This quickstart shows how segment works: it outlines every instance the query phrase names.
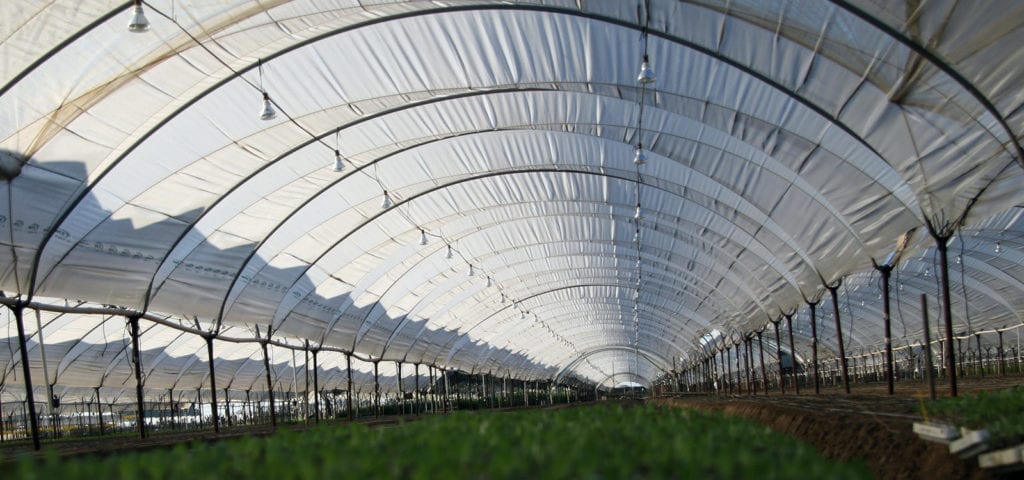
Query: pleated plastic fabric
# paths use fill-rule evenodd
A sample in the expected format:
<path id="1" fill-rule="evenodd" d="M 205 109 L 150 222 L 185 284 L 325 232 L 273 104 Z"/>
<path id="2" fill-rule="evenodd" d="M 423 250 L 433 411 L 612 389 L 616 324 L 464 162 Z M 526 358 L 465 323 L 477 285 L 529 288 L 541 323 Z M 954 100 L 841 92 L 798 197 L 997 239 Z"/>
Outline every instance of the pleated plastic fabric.
<path id="1" fill-rule="evenodd" d="M 125 2 L 20 0 L 0 3 L 0 175 L 0 288 L 9 297 L 63 305 L 67 299 L 146 312 L 185 326 L 222 324 L 230 338 L 252 338 L 256 327 L 282 341 L 335 349 L 320 366 L 328 386 L 343 380 L 341 353 L 527 379 L 571 375 L 596 383 L 648 382 L 696 356 L 705 332 L 749 333 L 794 311 L 796 335 L 809 336 L 805 302 L 824 298 L 818 320 L 825 349 L 836 346 L 826 285 L 839 281 L 849 350 L 868 353 L 882 344 L 877 264 L 885 263 L 903 234 L 915 230 L 891 281 L 902 319 L 894 334 L 907 346 L 920 339 L 918 294 L 929 294 L 938 313 L 933 229 L 950 236 L 954 324 L 962 337 L 1024 324 L 1024 278 L 1019 207 L 1024 199 L 1022 166 L 1024 5 L 936 0 L 912 8 L 903 2 L 734 0 L 729 2 L 625 1 L 299 1 L 145 2 L 150 31 L 130 33 Z M 131 387 L 123 317 L 42 312 L 50 382 L 77 389 Z M 201 386 L 208 372 L 203 338 L 143 319 L 145 383 L 153 392 Z M 263 367 L 258 344 L 217 341 L 217 384 L 259 391 Z M 5 312 L 4 385 L 18 385 L 17 338 Z M 635 80 L 645 47 L 658 80 L 645 89 Z M 284 348 L 274 361 L 283 379 L 296 367 Z M 278 112 L 272 121 L 258 117 L 264 90 Z M 649 157 L 641 168 L 631 162 L 638 143 Z M 347 168 L 332 172 L 336 148 Z"/>

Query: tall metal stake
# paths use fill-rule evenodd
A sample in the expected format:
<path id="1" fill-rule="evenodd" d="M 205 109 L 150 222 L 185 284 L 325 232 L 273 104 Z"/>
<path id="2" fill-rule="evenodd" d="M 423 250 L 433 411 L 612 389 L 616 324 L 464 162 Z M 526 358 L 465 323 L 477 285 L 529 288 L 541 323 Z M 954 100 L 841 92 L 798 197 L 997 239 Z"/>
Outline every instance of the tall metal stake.
<path id="1" fill-rule="evenodd" d="M 313 369 L 314 401 L 314 413 L 315 421 L 318 425 L 320 421 L 320 404 L 319 406 L 320 393 L 318 381 L 318 355 L 319 349 L 312 349 L 313 365 Z"/>
<path id="2" fill-rule="evenodd" d="M 140 438 L 146 438 L 145 414 L 143 401 L 143 387 L 141 369 L 141 358 L 139 342 L 139 316 L 133 315 L 128 317 L 131 333 L 133 349 L 132 356 L 132 361 L 134 365 L 134 371 L 136 383 L 137 421 Z"/>
<path id="3" fill-rule="evenodd" d="M 845 348 L 841 323 L 837 289 L 841 282 L 837 282 L 834 286 L 826 286 L 831 295 L 834 317 L 837 333 L 838 349 L 841 371 L 841 377 L 846 395 L 851 393 L 849 381 L 847 360 L 845 354 Z"/>
<path id="4" fill-rule="evenodd" d="M 23 321 L 23 316 L 24 304 L 19 301 L 13 306 L 9 307 L 14 314 L 18 331 L 19 345 L 26 395 L 26 400 L 34 450 L 41 450 L 40 436 L 34 398 L 34 392 L 31 378 L 31 374 L 27 349 L 27 345 Z"/>
<path id="5" fill-rule="evenodd" d="M 216 386 L 213 343 L 213 335 L 208 335 L 204 337 L 206 342 L 208 357 L 211 395 L 211 402 L 212 420 L 215 433 L 219 433 L 219 427 L 220 423 L 219 419 Z"/>
<path id="6" fill-rule="evenodd" d="M 785 396 L 784 374 L 782 365 L 781 348 L 781 344 L 779 330 L 779 324 L 782 319 L 772 320 L 776 340 L 778 369 L 778 378 L 781 394 Z"/>
<path id="7" fill-rule="evenodd" d="M 810 315 L 812 338 L 812 360 L 815 394 L 820 394 L 820 385 L 818 363 L 818 341 L 816 327 L 816 310 L 817 302 L 808 302 Z"/>
<path id="8" fill-rule="evenodd" d="M 956 363 L 956 354 L 953 348 L 953 336 L 948 259 L 947 242 L 951 236 L 947 234 L 940 234 L 928 223 L 929 229 L 936 241 L 937 250 L 939 254 L 939 265 L 941 274 L 940 285 L 941 302 L 943 321 L 945 325 L 946 348 L 945 361 L 947 367 L 951 396 L 958 397 Z"/>
<path id="9" fill-rule="evenodd" d="M 926 376 L 929 386 L 930 397 L 932 400 L 936 399 L 936 387 L 934 378 L 930 336 L 927 303 L 925 294 L 921 294 L 921 308 L 923 324 L 924 342 L 924 353 L 926 361 Z"/>
<path id="10" fill-rule="evenodd" d="M 352 377 L 351 354 L 347 353 L 346 352 L 347 383 L 347 415 L 350 422 L 354 420 L 353 406 L 352 401 L 352 385 L 353 387 Z"/>

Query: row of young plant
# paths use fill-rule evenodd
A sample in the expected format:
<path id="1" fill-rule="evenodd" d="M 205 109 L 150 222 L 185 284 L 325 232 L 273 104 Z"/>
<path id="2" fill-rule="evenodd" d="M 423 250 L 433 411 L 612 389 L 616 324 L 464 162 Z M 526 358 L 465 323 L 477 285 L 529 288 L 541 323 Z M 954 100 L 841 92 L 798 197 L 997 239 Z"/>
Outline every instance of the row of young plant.
<path id="1" fill-rule="evenodd" d="M 39 479 L 154 478 L 265 478 L 286 479 L 309 478 L 626 478 L 871 478 L 864 465 L 828 461 L 812 448 L 747 420 L 679 409 L 638 406 L 603 405 L 555 410 L 527 410 L 511 412 L 460 412 L 446 416 L 431 417 L 394 428 L 372 428 L 357 424 L 335 424 L 300 432 L 283 431 L 270 437 L 228 440 L 210 444 L 179 445 L 173 448 L 98 458 L 88 457 L 61 459 L 54 455 L 40 461 L 23 459 L 7 472 L 14 478 Z"/>
<path id="2" fill-rule="evenodd" d="M 984 467 L 1018 470 L 1024 469 L 1024 388 L 1017 387 L 1009 389 L 976 393 L 967 395 L 939 399 L 922 404 L 922 413 L 926 422 L 915 424 L 915 431 L 923 438 L 950 444 L 951 453 L 967 458 L 979 455 L 979 464 Z"/>

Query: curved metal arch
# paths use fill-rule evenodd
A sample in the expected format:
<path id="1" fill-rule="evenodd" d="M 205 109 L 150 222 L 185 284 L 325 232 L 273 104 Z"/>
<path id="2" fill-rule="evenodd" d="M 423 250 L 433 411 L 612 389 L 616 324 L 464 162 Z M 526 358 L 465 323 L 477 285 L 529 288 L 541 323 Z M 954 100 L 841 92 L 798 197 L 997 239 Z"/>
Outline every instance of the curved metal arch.
<path id="1" fill-rule="evenodd" d="M 638 352 L 653 365 L 664 370 L 671 370 L 669 362 L 657 355 L 642 349 L 638 350 L 631 346 L 610 346 L 600 347 L 583 352 L 581 351 L 579 357 L 568 364 L 560 368 L 554 377 L 554 381 L 558 381 L 565 373 L 573 368 L 578 364 L 594 355 L 608 351 L 623 351 L 634 354 Z M 652 354 L 656 358 L 661 359 L 660 363 L 651 358 Z"/>
<path id="2" fill-rule="evenodd" d="M 737 286 L 740 285 L 731 280 L 735 280 L 729 275 L 727 271 L 721 271 L 715 268 L 714 264 L 703 262 L 703 255 L 701 261 L 694 257 L 693 261 L 695 264 L 699 264 L 706 267 L 710 270 L 720 274 L 724 278 L 730 280 L 730 282 Z M 649 250 L 653 250 L 657 252 L 671 253 L 673 252 L 655 247 L 649 246 L 645 249 Z M 367 312 L 363 319 L 360 323 L 364 325 L 373 311 L 372 310 Z M 614 245 L 617 242 L 611 241 L 598 241 L 588 240 L 589 243 L 609 243 Z M 671 262 L 656 262 L 660 265 L 668 265 L 669 267 L 673 266 Z M 332 321 L 329 327 L 333 326 L 340 317 L 340 314 Z M 760 301 L 755 297 L 751 296 L 751 300 L 760 305 Z M 670 235 L 670 233 L 659 230 L 651 230 L 659 232 L 663 235 Z M 500 254 L 502 252 L 510 249 L 505 250 L 491 253 L 491 256 L 495 256 Z M 659 259 L 657 255 L 654 256 L 648 255 L 649 258 Z M 423 260 L 430 258 L 428 253 L 428 255 L 424 255 Z M 517 264 L 506 264 L 505 267 L 510 267 Z M 701 278 L 696 279 L 702 283 L 706 283 Z M 479 227 L 473 231 L 478 232 L 482 231 Z M 673 238 L 679 239 L 681 237 L 677 237 L 672 233 Z M 477 256 L 473 259 L 479 259 L 484 257 Z M 516 246 L 519 248 L 525 246 L 520 244 Z M 682 272 L 682 270 L 674 269 L 685 274 L 687 272 Z M 410 270 L 420 263 L 418 263 L 408 270 Z M 537 218 L 535 217 L 521 217 L 524 218 Z M 541 245 L 541 243 L 531 244 L 534 245 Z M 499 225 L 495 223 L 491 225 L 493 226 Z M 708 285 L 713 289 L 716 287 Z M 683 237 L 681 240 L 686 241 Z M 438 250 L 433 250 L 435 251 L 430 253 L 436 252 Z M 330 331 L 330 327 L 326 330 Z M 532 245 L 526 245 L 528 247 Z M 358 338 L 356 341 L 358 342 Z"/>
<path id="3" fill-rule="evenodd" d="M 422 144 L 410 146 L 390 153 L 372 161 L 360 167 L 355 171 L 325 186 L 315 195 L 294 209 L 288 216 L 281 220 L 247 256 L 238 269 L 222 304 L 219 317 L 224 317 L 227 298 L 231 296 L 243 271 L 262 245 L 280 229 L 284 224 L 318 196 L 323 194 L 344 180 L 365 168 L 404 152 L 414 149 L 420 146 L 469 135 L 493 133 L 493 129 L 469 132 L 439 139 L 432 139 Z M 813 265 L 813 261 L 785 231 L 778 228 L 770 229 L 774 235 L 788 245 L 801 256 L 802 261 L 809 265 Z M 737 197 L 769 219 L 769 215 L 750 203 L 741 195 L 734 192 Z M 710 177 L 703 177 L 720 185 L 725 189 L 732 192 L 728 186 L 722 185 Z M 538 171 L 537 168 L 522 169 L 522 171 Z M 659 187 L 660 190 L 673 194 L 675 193 Z M 612 141 L 604 138 L 597 137 L 604 141 Z M 686 186 L 680 186 L 685 190 Z M 840 216 L 834 216 L 837 220 Z M 709 146 L 715 148 L 719 147 Z"/>
<path id="4" fill-rule="evenodd" d="M 621 286 L 600 284 L 584 284 L 580 285 L 572 285 L 550 288 L 532 295 L 522 300 L 529 300 L 536 296 L 545 295 L 553 292 L 585 287 L 596 287 L 607 286 L 613 288 L 621 288 Z M 467 335 L 481 325 L 508 308 L 512 307 L 511 303 L 487 315 L 471 326 L 463 335 Z M 438 350 L 443 351 L 447 349 L 453 348 L 455 342 L 461 341 L 462 336 L 453 338 L 451 342 L 439 346 Z M 406 358 L 419 341 L 420 335 L 418 334 L 414 336 L 415 340 L 411 344 L 404 354 L 402 358 Z M 662 324 L 665 326 L 672 326 L 668 324 Z M 421 326 L 421 330 L 426 326 Z"/>
<path id="5" fill-rule="evenodd" d="M 967 92 L 997 121 L 1007 134 L 1016 150 L 1017 163 L 1024 168 L 1024 149 L 1019 141 L 1019 137 L 1010 127 L 1006 119 L 991 101 L 991 100 L 979 91 L 974 84 L 969 81 L 954 68 L 929 49 L 875 17 L 845 0 L 828 0 L 833 4 L 869 24 L 926 59 L 930 63 L 952 79 Z"/>
<path id="6" fill-rule="evenodd" d="M 534 11 L 568 15 L 603 22 L 623 28 L 638 30 L 700 53 L 730 66 L 757 79 L 767 85 L 807 107 L 857 141 L 879 158 L 884 158 L 862 137 L 858 135 L 847 125 L 795 91 L 789 89 L 765 75 L 710 49 L 658 30 L 649 30 L 643 26 L 610 17 L 555 7 L 536 5 L 502 5 L 498 6 L 465 6 L 445 7 L 376 18 L 326 32 L 272 53 L 261 59 L 268 61 L 322 39 L 380 23 L 421 16 L 462 11 L 509 10 Z M 233 74 L 217 82 L 187 101 L 143 133 L 87 185 L 74 200 L 67 203 L 65 209 L 55 221 L 52 228 L 45 232 L 33 257 L 28 290 L 26 297 L 30 302 L 35 293 L 39 266 L 43 252 L 55 233 L 71 213 L 118 164 L 163 126 L 210 93 L 257 67 L 258 63 L 235 69 Z"/>
<path id="7" fill-rule="evenodd" d="M 272 164 L 280 161 L 299 150 L 323 138 L 333 132 L 359 124 L 364 120 L 374 119 L 380 116 L 405 110 L 405 106 L 365 117 L 333 129 L 301 143 L 281 154 L 263 167 L 255 171 L 229 190 L 209 207 L 202 212 L 179 236 L 168 251 L 173 252 L 179 244 L 207 213 L 211 211 L 224 199 L 249 179 L 253 178 Z M 544 93 L 557 92 L 558 90 L 539 88 L 501 88 L 480 92 L 471 92 L 467 94 L 456 94 L 445 97 L 440 97 L 410 104 L 409 108 L 430 104 L 470 97 L 509 93 L 536 92 Z M 358 167 L 351 174 L 360 172 L 370 166 L 399 154 L 425 145 L 481 133 L 493 133 L 495 129 L 453 133 L 450 137 L 436 138 L 432 137 L 420 144 L 402 148 L 382 156 L 368 163 Z M 326 185 L 312 197 L 298 206 L 261 240 L 256 247 L 257 251 L 279 228 L 282 224 L 299 212 L 314 199 L 350 176 L 348 174 Z M 811 199 L 831 213 L 833 218 L 842 223 L 854 238 L 860 238 L 845 221 L 840 213 L 829 205 L 818 200 L 813 193 L 821 193 L 815 189 L 806 192 Z M 794 239 L 785 234 L 784 230 L 772 228 L 773 234 L 792 247 L 799 254 L 803 262 L 813 266 L 813 260 L 800 248 L 793 247 L 796 243 Z M 154 272 L 154 275 L 147 290 L 146 302 L 151 301 L 151 290 L 156 277 L 164 265 L 172 257 L 169 253 Z M 660 135 L 676 137 L 686 141 L 703 144 L 716 150 L 725 151 L 721 146 L 706 144 L 697 139 L 691 139 L 666 133 Z M 746 199 L 742 195 L 714 179 L 703 174 L 699 175 L 721 186 L 741 199 Z M 770 215 L 754 205 L 748 203 L 746 203 L 770 220 Z M 256 253 L 252 251 L 243 263 L 242 269 Z M 600 98 L 622 99 L 618 97 L 606 95 L 597 95 Z M 513 127 L 507 127 L 496 131 L 519 130 Z M 664 110 L 670 115 L 680 115 L 679 113 L 669 110 Z M 581 95 L 596 95 L 586 92 L 572 92 Z M 218 315 L 218 319 L 223 317 L 223 308 Z M 607 124 L 601 124 L 625 128 L 629 127 Z M 232 284 L 237 283 L 237 276 L 233 279 Z M 606 141 L 610 140 L 603 137 L 596 137 Z M 814 143 L 809 139 L 803 139 L 810 143 Z M 905 207 L 911 207 L 904 202 Z M 745 116 L 748 114 L 736 113 Z"/>
<path id="8" fill-rule="evenodd" d="M 546 167 L 524 170 L 498 171 L 491 171 L 465 178 L 461 178 L 450 183 L 440 184 L 397 202 L 390 209 L 380 211 L 363 221 L 352 230 L 343 235 L 339 239 L 329 246 L 307 265 L 302 270 L 288 290 L 289 291 L 295 288 L 295 283 L 306 274 L 307 271 L 328 253 L 357 232 L 391 210 L 397 210 L 403 205 L 419 197 L 459 184 L 497 176 L 527 173 L 570 173 L 587 175 L 610 176 L 606 173 L 599 173 L 586 170 L 581 170 L 561 168 Z"/>
<path id="9" fill-rule="evenodd" d="M 453 338 L 451 342 L 439 346 L 438 351 L 438 357 L 435 357 L 435 362 L 443 352 L 448 351 L 448 362 L 452 359 L 454 354 L 458 352 L 456 348 L 456 343 L 468 341 L 468 335 L 469 331 L 486 322 L 491 318 L 513 306 L 511 304 L 496 311 L 476 324 L 464 334 Z M 524 299 L 519 300 L 520 303 L 538 297 L 571 289 L 584 287 L 580 285 L 567 286 L 552 288 L 532 295 Z M 673 324 L 659 322 L 664 317 L 650 317 L 656 321 L 648 323 L 654 323 L 667 328 L 673 327 Z M 658 310 L 666 311 L 673 313 L 664 308 L 659 307 Z M 682 351 L 680 347 L 676 349 Z"/>
<path id="10" fill-rule="evenodd" d="M 390 343 L 391 339 L 404 327 L 408 319 L 404 319 L 400 325 L 398 325 L 389 338 L 388 342 L 385 346 L 385 350 Z M 484 322 L 488 319 L 493 315 L 499 312 L 493 312 L 485 317 L 479 322 L 469 329 L 466 333 L 471 331 Z M 595 284 L 590 286 L 602 286 L 617 287 L 610 284 L 605 284 L 599 285 Z M 697 277 L 697 281 L 703 283 L 707 283 L 702 279 Z M 662 264 L 672 267 L 672 263 L 668 263 L 666 264 Z M 709 270 L 714 270 L 714 269 L 708 266 Z M 616 288 L 621 288 L 624 286 L 620 285 Z M 730 299 L 726 298 L 725 300 L 732 302 Z M 665 284 L 665 282 L 658 282 L 661 284 Z M 705 263 L 700 262 L 702 266 Z M 609 243 L 615 243 L 613 242 L 606 242 Z M 364 323 L 365 321 L 367 319 L 364 319 Z M 426 301 L 426 298 L 423 300 Z M 736 307 L 735 305 L 732 306 Z M 687 294 L 692 295 L 693 294 Z M 408 352 L 405 353 L 408 354 Z"/>
<path id="11" fill-rule="evenodd" d="M 551 365 L 556 366 L 561 365 L 565 358 L 568 358 L 590 350 L 602 348 L 609 345 L 621 345 L 632 351 L 635 347 L 632 343 L 632 339 L 628 339 L 629 344 L 620 344 L 605 342 L 581 350 L 561 347 L 558 349 L 570 352 L 566 355 L 561 357 L 556 356 L 553 358 L 563 358 L 554 361 Z M 678 345 L 655 334 L 649 333 L 640 334 L 639 338 L 647 340 L 647 345 L 654 346 L 658 344 L 664 344 L 679 352 L 683 351 Z M 487 362 L 493 356 L 487 355 L 482 355 L 476 358 L 474 365 Z M 546 347 L 553 344 L 553 341 L 545 339 L 542 345 Z M 654 352 L 651 348 L 643 347 L 641 350 Z M 589 337 L 597 337 L 597 335 L 592 335 Z M 658 356 L 663 356 L 659 352 Z M 633 337 L 631 334 L 627 337 Z"/>
<path id="12" fill-rule="evenodd" d="M 154 283 L 159 272 L 170 259 L 174 251 L 195 227 L 224 200 L 252 179 L 267 169 L 309 145 L 321 141 L 335 131 L 353 127 L 398 112 L 438 103 L 464 98 L 514 92 L 547 91 L 543 89 L 523 88 L 505 88 L 507 89 L 470 91 L 411 102 L 362 116 L 341 125 L 330 131 L 318 135 L 314 138 L 300 143 L 285 151 L 252 172 L 226 191 L 198 215 L 192 221 L 170 245 L 168 253 L 156 268 L 146 290 L 145 306 L 152 300 Z M 352 171 L 325 185 L 323 189 L 298 206 L 294 211 L 299 211 L 327 190 L 350 176 L 361 172 L 380 161 L 407 150 L 400 149 L 371 162 L 357 167 Z M 259 243 L 254 248 L 254 253 L 286 221 L 292 217 L 290 215 L 284 219 Z M 218 319 L 223 317 L 223 304 Z M 251 259 L 251 254 L 243 263 L 243 265 Z M 233 282 L 237 280 L 237 275 Z"/>
<path id="13" fill-rule="evenodd" d="M 448 362 L 469 342 L 469 330 L 466 332 L 455 338 L 453 342 L 442 345 L 437 348 L 439 357 L 444 351 L 448 351 Z M 536 294 L 533 298 L 574 289 L 592 287 L 600 287 L 621 288 L 616 286 L 595 284 L 591 285 L 573 285 L 561 287 L 551 288 L 543 292 Z M 645 318 L 644 323 L 651 324 L 661 327 L 664 332 L 680 326 L 670 322 L 666 324 L 665 320 L 672 318 L 668 315 L 662 316 L 652 316 Z M 506 310 L 509 307 L 505 307 L 487 318 L 482 320 L 472 327 L 474 329 L 502 311 Z M 677 313 L 664 307 L 656 307 L 651 310 L 658 312 L 662 312 L 672 314 Z M 560 329 L 563 331 L 567 330 L 578 329 L 580 326 L 573 326 Z M 501 323 L 511 322 L 516 323 L 514 319 L 511 320 L 507 319 L 501 319 Z M 550 319 L 540 321 L 542 323 L 555 323 Z M 517 325 L 503 325 L 502 328 L 507 329 Z M 661 337 L 657 337 L 670 345 L 675 345 Z M 556 318 L 564 318 L 568 314 L 561 314 Z M 682 351 L 681 347 L 676 347 L 677 350 Z M 559 323 L 564 325 L 564 321 Z M 505 330 L 501 332 L 504 334 Z"/>

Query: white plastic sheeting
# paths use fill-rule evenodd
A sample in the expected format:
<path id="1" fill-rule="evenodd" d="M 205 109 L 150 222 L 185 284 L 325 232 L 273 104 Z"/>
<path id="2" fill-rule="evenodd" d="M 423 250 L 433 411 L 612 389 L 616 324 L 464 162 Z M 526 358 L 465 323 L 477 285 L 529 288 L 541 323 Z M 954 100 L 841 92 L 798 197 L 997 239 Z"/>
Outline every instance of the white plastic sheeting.
<path id="1" fill-rule="evenodd" d="M 650 380 L 690 350 L 706 329 L 749 332 L 821 295 L 822 284 L 847 278 L 841 290 L 852 314 L 847 340 L 860 348 L 877 346 L 881 337 L 872 262 L 884 262 L 902 233 L 918 228 L 909 256 L 919 256 L 930 243 L 924 224 L 964 239 L 959 322 L 966 332 L 1021 321 L 1022 278 L 1009 255 L 1019 255 L 1017 219 L 985 220 L 1021 203 L 1021 14 L 1001 2 L 927 1 L 914 8 L 900 2 L 627 1 L 447 2 L 188 2 L 146 1 L 150 32 L 127 32 L 128 3 L 14 1 L 0 7 L 0 168 L 7 181 L 0 185 L 0 286 L 8 296 L 75 298 L 250 332 L 258 326 L 280 338 L 396 361 L 547 378 L 569 365 L 594 382 L 608 381 L 625 362 L 620 346 L 650 353 L 632 375 Z M 127 368 L 89 348 L 78 382 L 74 360 L 61 382 L 88 387 L 107 381 L 96 373 Z M 658 81 L 645 91 L 636 81 L 644 33 Z M 262 87 L 279 110 L 273 122 L 258 119 Z M 632 216 L 638 202 L 644 209 L 638 255 Z M 650 155 L 639 171 L 630 160 L 638 142 Z M 929 279 L 903 280 L 905 288 L 934 292 Z M 897 269 L 903 278 L 922 273 L 912 257 Z M 146 384 L 157 389 L 175 385 L 172 379 L 150 374 Z M 983 252 L 999 237 L 1006 256 L 992 257 Z M 158 368 L 188 376 L 190 367 L 172 362 Z M 346 170 L 333 173 L 334 148 L 345 158 Z M 171 340 L 151 345 L 158 364 Z M 396 206 L 380 209 L 385 191 Z M 634 301 L 640 256 L 640 297 Z"/>

